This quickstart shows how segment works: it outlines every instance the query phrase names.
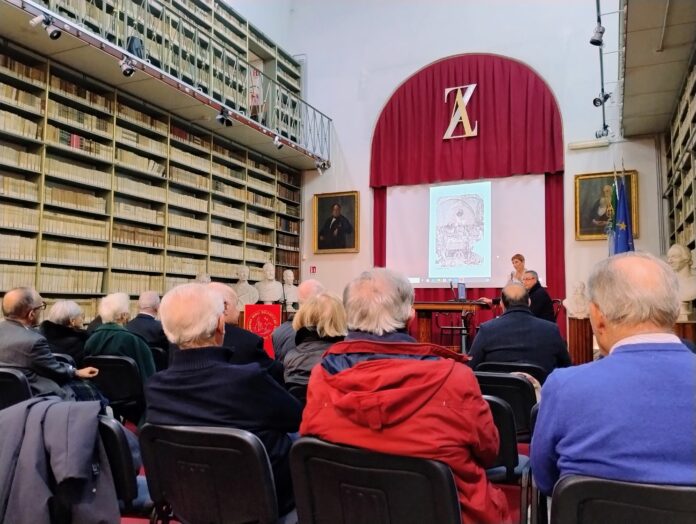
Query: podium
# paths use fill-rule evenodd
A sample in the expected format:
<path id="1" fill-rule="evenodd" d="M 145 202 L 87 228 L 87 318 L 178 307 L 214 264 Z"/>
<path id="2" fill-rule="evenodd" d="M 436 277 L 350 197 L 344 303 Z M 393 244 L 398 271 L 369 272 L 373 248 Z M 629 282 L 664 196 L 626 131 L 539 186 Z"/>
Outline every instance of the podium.
<path id="1" fill-rule="evenodd" d="M 462 314 L 465 312 L 475 312 L 482 309 L 490 309 L 490 305 L 482 301 L 451 301 L 427 302 L 423 301 L 421 302 L 415 302 L 413 306 L 416 312 L 417 330 L 417 335 L 416 337 L 419 342 L 433 342 L 432 337 L 432 322 L 434 313 L 439 313 L 458 312 Z"/>

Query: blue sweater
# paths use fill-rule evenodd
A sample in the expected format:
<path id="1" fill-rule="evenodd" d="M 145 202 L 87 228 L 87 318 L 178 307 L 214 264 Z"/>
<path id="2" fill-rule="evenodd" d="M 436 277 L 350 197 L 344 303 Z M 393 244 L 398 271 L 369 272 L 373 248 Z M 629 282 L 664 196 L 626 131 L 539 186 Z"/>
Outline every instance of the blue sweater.
<path id="1" fill-rule="evenodd" d="M 636 344 L 617 347 L 607 358 L 588 364 L 554 371 L 544 384 L 538 419 L 531 445 L 532 472 L 540 491 L 549 495 L 560 477 L 573 474 L 633 482 L 686 485 L 696 485 L 696 356 L 680 343 L 665 344 Z"/>

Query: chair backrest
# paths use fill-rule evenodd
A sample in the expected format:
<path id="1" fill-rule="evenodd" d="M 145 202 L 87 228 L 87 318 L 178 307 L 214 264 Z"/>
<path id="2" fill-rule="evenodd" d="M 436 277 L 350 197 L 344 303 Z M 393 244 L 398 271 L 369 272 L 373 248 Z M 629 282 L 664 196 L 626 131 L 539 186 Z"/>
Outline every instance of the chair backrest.
<path id="1" fill-rule="evenodd" d="M 566 476 L 559 481 L 554 488 L 551 509 L 551 523 L 565 524 L 607 522 L 624 522 L 634 524 L 668 523 L 673 524 L 693 524 L 696 520 L 696 486 L 680 486 L 641 484 L 601 479 L 583 476 Z"/>
<path id="2" fill-rule="evenodd" d="M 122 501 L 129 512 L 132 502 L 138 497 L 137 478 L 137 473 L 134 466 L 132 454 L 123 427 L 117 420 L 107 416 L 99 416 L 99 431 L 108 459 L 118 499 Z"/>
<path id="3" fill-rule="evenodd" d="M 412 524 L 431 522 L 440 524 L 461 523 L 461 518 L 457 492 L 452 473 L 447 465 L 433 460 L 384 454 L 356 448 L 329 443 L 315 438 L 303 437 L 294 443 L 290 456 L 292 475 L 299 521 L 303 524 L 327 523 L 338 524 L 385 524 L 389 523 Z"/>
<path id="4" fill-rule="evenodd" d="M 0 367 L 0 410 L 23 401 L 32 398 L 32 393 L 27 379 L 23 372 L 17 369 Z"/>
<path id="5" fill-rule="evenodd" d="M 169 364 L 169 355 L 167 351 L 159 347 L 155 347 L 151 346 L 150 348 L 155 366 L 156 371 L 161 371 L 168 368 Z"/>
<path id="6" fill-rule="evenodd" d="M 289 393 L 295 397 L 304 407 L 306 404 L 307 389 L 308 389 L 307 385 L 298 384 L 294 383 L 286 383 L 286 387 Z"/>
<path id="7" fill-rule="evenodd" d="M 258 437 L 246 431 L 232 428 L 161 426 L 146 424 L 140 432 L 140 443 L 150 495 L 159 513 L 165 512 L 167 507 L 171 507 L 176 517 L 183 522 L 246 523 L 275 523 L 279 518 L 272 471 L 265 448 Z"/>
<path id="8" fill-rule="evenodd" d="M 124 356 L 111 356 L 102 355 L 85 357 L 84 366 L 91 366 L 100 370 L 97 376 L 91 379 L 109 400 L 112 405 L 121 402 L 129 402 L 143 397 L 142 383 L 136 363 L 132 358 Z"/>
<path id="9" fill-rule="evenodd" d="M 563 307 L 562 300 L 560 299 L 553 299 L 552 302 L 554 318 L 556 320 L 560 312 Z"/>
<path id="10" fill-rule="evenodd" d="M 482 395 L 490 407 L 494 423 L 498 430 L 500 443 L 497 461 L 490 467 L 496 467 L 503 466 L 506 470 L 506 475 L 509 480 L 514 479 L 514 471 L 519 462 L 515 422 L 512 409 L 508 403 L 498 397 L 487 395 Z"/>
<path id="11" fill-rule="evenodd" d="M 527 379 L 517 375 L 476 371 L 475 374 L 480 386 L 482 394 L 498 397 L 509 404 L 514 414 L 518 442 L 528 442 L 531 434 L 531 424 L 530 417 L 532 408 L 537 402 L 534 387 Z"/>
<path id="12" fill-rule="evenodd" d="M 493 372 L 501 373 L 522 372 L 527 373 L 539 381 L 539 383 L 543 385 L 548 375 L 545 369 L 538 365 L 529 363 L 517 362 L 482 362 L 476 367 L 476 371 Z"/>

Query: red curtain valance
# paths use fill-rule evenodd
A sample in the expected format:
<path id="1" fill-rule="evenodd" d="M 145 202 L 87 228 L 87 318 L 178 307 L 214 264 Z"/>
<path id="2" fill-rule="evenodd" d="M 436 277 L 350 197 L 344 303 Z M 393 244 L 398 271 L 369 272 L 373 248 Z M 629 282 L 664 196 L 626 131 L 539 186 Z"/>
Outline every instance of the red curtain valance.
<path id="1" fill-rule="evenodd" d="M 554 96 L 541 78 L 527 66 L 509 58 L 486 54 L 467 54 L 444 59 L 429 65 L 406 80 L 395 92 L 385 106 L 377 122 L 372 143 L 371 171 L 370 184 L 372 188 L 486 178 L 495 178 L 528 173 L 558 173 L 563 171 L 563 144 L 561 119 Z M 452 115 L 456 92 L 451 92 L 445 101 L 445 89 L 477 84 L 466 108 L 472 127 L 477 126 L 477 137 L 443 139 Z M 454 134 L 462 134 L 461 123 Z"/>

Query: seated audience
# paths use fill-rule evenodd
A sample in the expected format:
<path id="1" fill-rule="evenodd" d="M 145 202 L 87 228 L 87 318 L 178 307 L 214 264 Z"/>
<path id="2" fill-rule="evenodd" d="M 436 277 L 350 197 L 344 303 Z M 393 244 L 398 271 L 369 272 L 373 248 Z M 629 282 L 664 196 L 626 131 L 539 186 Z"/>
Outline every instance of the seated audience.
<path id="1" fill-rule="evenodd" d="M 663 262 L 650 254 L 631 252 L 608 258 L 597 263 L 589 279 L 590 321 L 601 352 L 607 357 L 591 363 L 556 371 L 549 376 L 542 389 L 542 401 L 531 445 L 532 471 L 540 491 L 549 495 L 561 476 L 575 474 L 630 482 L 687 485 L 696 485 L 696 401 L 696 356 L 687 349 L 672 332 L 679 312 L 678 289 L 675 273 Z"/>
<path id="2" fill-rule="evenodd" d="M 300 430 L 303 435 L 314 435 L 325 440 L 386 453 L 414 456 L 442 461 L 452 469 L 458 491 L 463 523 L 500 523 L 509 520 L 506 499 L 503 493 L 487 481 L 485 467 L 495 461 L 498 452 L 499 438 L 488 405 L 482 397 L 475 375 L 463 362 L 464 357 L 439 346 L 418 343 L 404 331 L 413 312 L 414 290 L 406 278 L 387 269 L 375 269 L 363 273 L 345 288 L 344 299 L 349 332 L 345 340 L 330 347 L 320 364 L 314 367 L 310 377 L 306 405 Z"/>
<path id="3" fill-rule="evenodd" d="M 322 356 L 330 346 L 344 339 L 347 329 L 345 311 L 341 300 L 336 296 L 330 293 L 322 293 L 305 301 L 294 317 L 292 326 L 296 332 L 295 343 L 296 347 L 288 352 L 284 359 L 286 384 L 292 384 L 307 385 L 312 368 L 321 360 Z"/>
<path id="4" fill-rule="evenodd" d="M 164 330 L 169 340 L 181 349 L 175 352 L 169 368 L 154 375 L 144 387 L 147 405 L 146 419 L 148 423 L 167 425 L 213 426 L 233 427 L 250 431 L 256 434 L 264 444 L 273 470 L 280 515 L 286 514 L 294 508 L 288 456 L 292 441 L 287 433 L 297 431 L 301 416 L 301 405 L 257 363 L 233 364 L 228 362 L 226 352 L 222 347 L 225 329 L 224 298 L 210 285 L 186 284 L 175 287 L 163 297 L 160 312 Z"/>
<path id="5" fill-rule="evenodd" d="M 272 336 L 272 343 L 274 351 L 274 358 L 283 363 L 285 356 L 290 350 L 295 348 L 295 340 L 296 332 L 292 324 L 292 319 L 288 319 L 273 331 Z M 297 294 L 298 302 L 301 308 L 303 303 L 311 297 L 319 294 L 324 291 L 324 286 L 318 281 L 314 279 L 311 279 L 301 282 L 297 289 Z"/>
<path id="6" fill-rule="evenodd" d="M 154 361 L 148 345 L 140 336 L 130 332 L 124 327 L 130 316 L 130 302 L 127 293 L 112 293 L 101 299 L 98 308 L 99 315 L 103 322 L 90 336 L 85 345 L 86 355 L 94 356 L 101 355 L 127 356 L 135 360 L 141 379 L 144 383 L 155 371 Z"/>
<path id="7" fill-rule="evenodd" d="M 62 353 L 70 355 L 74 360 L 77 366 L 81 366 L 85 351 L 84 347 L 89 334 L 83 329 L 84 319 L 84 312 L 75 301 L 60 300 L 55 302 L 48 312 L 48 319 L 43 321 L 40 326 L 40 332 L 46 339 L 53 353 Z"/>
<path id="8" fill-rule="evenodd" d="M 2 300 L 2 311 L 5 318 L 0 321 L 0 366 L 12 367 L 21 370 L 26 376 L 33 395 L 56 395 L 66 400 L 75 399 L 76 395 L 70 384 L 73 379 L 85 379 L 98 375 L 98 369 L 91 367 L 77 369 L 70 365 L 57 361 L 53 355 L 45 337 L 32 329 L 38 325 L 41 312 L 47 306 L 35 289 L 28 287 L 21 287 L 8 290 Z"/>
<path id="9" fill-rule="evenodd" d="M 469 365 L 474 369 L 482 362 L 521 362 L 535 364 L 542 367 L 549 373 L 557 367 L 566 367 L 571 365 L 570 357 L 557 325 L 535 317 L 529 307 L 530 300 L 525 288 L 520 283 L 510 283 L 502 291 L 501 300 L 504 313 L 500 317 L 481 324 L 471 348 Z"/>
<path id="10" fill-rule="evenodd" d="M 222 296 L 225 304 L 224 316 L 225 320 L 225 334 L 222 346 L 228 349 L 228 362 L 235 364 L 245 364 L 256 362 L 272 376 L 279 384 L 284 385 L 283 372 L 283 365 L 268 356 L 264 348 L 263 338 L 252 332 L 238 326 L 240 312 L 238 308 L 238 298 L 235 291 L 231 286 L 221 283 L 214 282 L 207 285 Z"/>
<path id="11" fill-rule="evenodd" d="M 160 300 L 159 294 L 155 291 L 145 291 L 140 296 L 138 302 L 139 313 L 126 324 L 126 329 L 142 337 L 150 347 L 158 347 L 166 351 L 169 349 L 169 343 L 164 333 L 160 322 L 157 317 Z"/>
<path id="12" fill-rule="evenodd" d="M 537 272 L 532 270 L 528 270 L 524 272 L 523 281 L 523 285 L 527 290 L 529 295 L 531 312 L 537 317 L 552 322 L 556 322 L 553 306 L 553 302 L 546 289 L 542 287 L 539 281 Z"/>

